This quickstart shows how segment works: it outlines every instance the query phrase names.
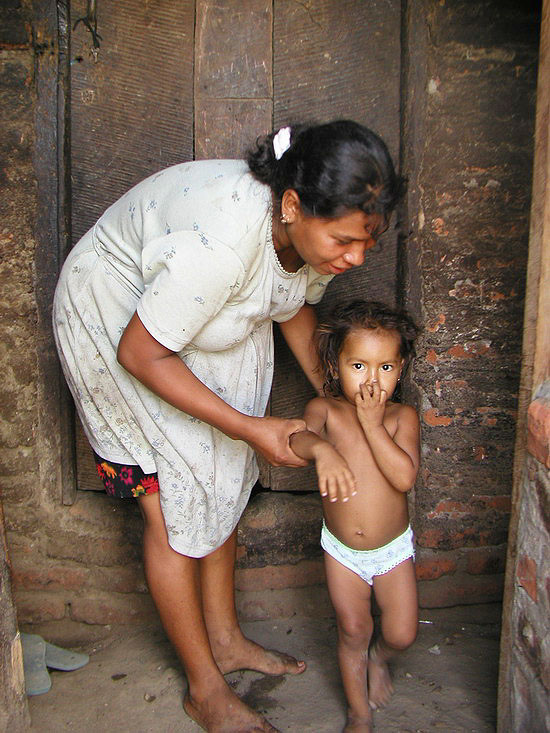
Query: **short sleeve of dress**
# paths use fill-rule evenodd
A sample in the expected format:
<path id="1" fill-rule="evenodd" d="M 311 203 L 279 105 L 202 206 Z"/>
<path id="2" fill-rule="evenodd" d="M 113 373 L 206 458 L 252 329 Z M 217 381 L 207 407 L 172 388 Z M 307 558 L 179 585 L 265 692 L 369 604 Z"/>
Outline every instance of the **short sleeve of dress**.
<path id="1" fill-rule="evenodd" d="M 181 351 L 193 338 L 223 307 L 243 280 L 244 270 L 242 262 L 233 250 L 225 244 L 194 231 L 179 231 L 155 239 L 144 247 L 142 253 L 142 268 L 145 290 L 137 306 L 137 313 L 144 326 L 155 339 L 171 351 Z"/>
<path id="2" fill-rule="evenodd" d="M 323 297 L 327 286 L 333 278 L 333 275 L 322 275 L 318 273 L 310 267 L 309 270 L 305 298 L 307 303 L 312 304 L 318 303 Z"/>

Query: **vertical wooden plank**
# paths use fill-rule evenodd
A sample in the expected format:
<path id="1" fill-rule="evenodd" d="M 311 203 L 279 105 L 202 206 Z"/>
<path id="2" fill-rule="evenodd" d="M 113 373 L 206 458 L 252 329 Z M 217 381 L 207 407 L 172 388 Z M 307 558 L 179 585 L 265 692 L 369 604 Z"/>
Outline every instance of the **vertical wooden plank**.
<path id="1" fill-rule="evenodd" d="M 231 0 L 221 3 L 206 0 L 197 4 L 197 39 L 195 53 L 195 158 L 241 158 L 251 142 L 259 135 L 270 131 L 272 122 L 272 8 L 269 0 Z"/>
<path id="2" fill-rule="evenodd" d="M 74 242 L 94 223 L 102 212 L 131 186 L 159 169 L 193 157 L 193 76 L 194 0 L 171 3 L 155 0 L 143 3 L 138 0 L 102 0 L 98 5 L 98 31 L 101 36 L 100 47 L 94 57 L 92 37 L 82 22 L 78 23 L 71 37 L 71 98 L 72 237 Z M 77 483 L 79 489 L 102 489 L 88 443 L 77 420 L 76 431 Z M 86 14 L 86 0 L 71 0 L 71 26 Z"/>
<path id="3" fill-rule="evenodd" d="M 105 209 L 131 186 L 159 169 L 193 157 L 193 68 L 194 0 L 169 3 L 159 0 L 102 0 L 98 5 L 98 31 L 103 39 L 94 57 L 91 33 L 79 22 L 72 34 L 71 70 L 72 106 L 73 241 L 77 240 L 94 222 Z M 86 0 L 71 0 L 71 24 L 86 15 Z"/>
<path id="4" fill-rule="evenodd" d="M 3 590 L 0 594 L 0 702 L 0 729 L 12 733 L 25 733 L 30 730 L 30 718 L 25 691 L 25 684 L 21 638 L 18 630 L 16 611 L 11 588 L 11 575 L 5 529 L 5 524 L 2 504 L 0 499 L 0 586 Z"/>
<path id="5" fill-rule="evenodd" d="M 273 108 L 272 49 L 273 16 L 271 0 L 231 0 L 221 3 L 205 0 L 197 4 L 195 63 L 195 159 L 220 158 L 241 158 L 256 137 L 271 131 Z M 269 465 L 259 456 L 261 480 L 264 485 L 269 485 Z"/>
<path id="6" fill-rule="evenodd" d="M 291 0 L 274 0 L 274 126 L 279 127 L 290 122 L 311 121 L 322 122 L 337 118 L 350 118 L 368 126 L 384 138 L 397 166 L 400 131 L 400 50 L 401 3 L 397 0 L 382 3 L 359 0 L 319 0 L 314 3 L 298 3 Z M 335 303 L 357 297 L 366 297 L 396 304 L 397 266 L 397 232 L 392 228 L 381 239 L 375 251 L 369 251 L 364 266 L 333 281 L 317 311 L 321 318 Z M 281 338 L 276 339 L 276 373 L 272 397 L 272 413 L 276 415 L 299 416 L 312 393 L 307 381 Z M 271 488 L 283 490 L 311 490 L 315 488 L 314 470 L 299 471 L 285 468 L 272 469 Z"/>

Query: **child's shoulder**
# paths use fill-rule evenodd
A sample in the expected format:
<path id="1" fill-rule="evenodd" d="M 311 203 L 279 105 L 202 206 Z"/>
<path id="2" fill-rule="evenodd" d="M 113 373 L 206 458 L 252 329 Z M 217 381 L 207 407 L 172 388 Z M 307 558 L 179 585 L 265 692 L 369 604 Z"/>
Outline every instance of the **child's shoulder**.
<path id="1" fill-rule="evenodd" d="M 390 402 L 390 407 L 391 411 L 391 415 L 400 422 L 415 424 L 419 423 L 418 413 L 415 408 L 408 404 Z"/>
<path id="2" fill-rule="evenodd" d="M 311 399 L 307 404 L 305 410 L 305 415 L 306 419 L 313 416 L 326 422 L 331 414 L 333 414 L 338 410 L 342 408 L 338 399 L 330 396 L 318 396 Z"/>
<path id="3" fill-rule="evenodd" d="M 312 407 L 312 409 L 325 410 L 338 409 L 342 403 L 341 399 L 330 396 L 323 396 L 317 396 L 313 398 L 307 403 L 307 407 Z"/>
<path id="4" fill-rule="evenodd" d="M 317 396 L 308 401 L 306 409 L 310 411 L 325 411 L 328 407 L 328 398 L 324 396 Z"/>

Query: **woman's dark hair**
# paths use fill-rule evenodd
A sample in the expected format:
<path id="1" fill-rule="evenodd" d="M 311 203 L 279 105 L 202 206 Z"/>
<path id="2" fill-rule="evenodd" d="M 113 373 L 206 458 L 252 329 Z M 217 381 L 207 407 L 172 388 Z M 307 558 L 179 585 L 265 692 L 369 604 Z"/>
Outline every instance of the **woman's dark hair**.
<path id="1" fill-rule="evenodd" d="M 257 139 L 256 147 L 247 154 L 247 162 L 252 173 L 261 182 L 269 185 L 279 203 L 285 190 L 294 189 L 299 195 L 302 209 L 305 215 L 330 218 L 340 216 L 350 211 L 359 209 L 367 214 L 380 213 L 386 222 L 404 190 L 404 180 L 396 175 L 392 161 L 386 146 L 381 138 L 369 129 L 351 120 L 336 120 L 329 123 L 308 126 L 304 125 L 291 126 L 290 146 L 278 161 L 272 145 L 276 132 Z"/>
<path id="2" fill-rule="evenodd" d="M 400 339 L 400 355 L 405 361 L 405 369 L 414 355 L 414 343 L 419 331 L 412 319 L 405 311 L 392 309 L 378 301 L 355 300 L 335 307 L 324 322 L 319 324 L 316 334 L 316 342 L 320 363 L 320 368 L 324 381 L 324 394 L 338 398 L 342 393 L 338 372 L 338 359 L 346 338 L 351 331 L 359 329 L 379 329 L 398 332 Z"/>

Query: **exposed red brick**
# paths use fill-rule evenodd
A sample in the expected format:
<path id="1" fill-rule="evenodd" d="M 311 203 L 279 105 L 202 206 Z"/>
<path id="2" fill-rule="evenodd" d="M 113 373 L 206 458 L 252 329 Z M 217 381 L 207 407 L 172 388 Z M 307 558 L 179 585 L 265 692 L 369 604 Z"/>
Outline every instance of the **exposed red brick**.
<path id="1" fill-rule="evenodd" d="M 493 496 L 489 495 L 475 495 L 471 498 L 477 502 L 482 502 L 486 507 L 500 512 L 509 513 L 511 510 L 511 499 L 510 495 L 497 495 Z"/>
<path id="2" fill-rule="evenodd" d="M 517 576 L 519 584 L 522 586 L 534 602 L 537 602 L 537 565 L 534 559 L 524 554 L 519 558 L 517 566 Z"/>
<path id="3" fill-rule="evenodd" d="M 423 413 L 423 418 L 426 423 L 431 426 L 447 426 L 451 424 L 452 418 L 448 416 L 440 416 L 437 408 L 431 408 Z"/>
<path id="4" fill-rule="evenodd" d="M 25 567 L 17 566 L 13 568 L 13 576 L 14 586 L 23 590 L 41 589 L 54 590 L 77 590 L 85 585 L 88 573 L 85 569 L 64 566 L 54 567 L 42 567 L 37 564 L 32 567 Z"/>
<path id="5" fill-rule="evenodd" d="M 550 468 L 550 400 L 540 398 L 533 401 L 528 408 L 528 426 L 527 449 L 531 455 L 548 468 Z"/>
<path id="6" fill-rule="evenodd" d="M 466 514 L 471 514 L 471 508 L 470 504 L 466 504 L 449 499 L 446 499 L 439 502 L 433 510 L 427 514 L 427 517 L 431 519 L 438 517 L 444 514 L 456 518 L 461 518 Z"/>
<path id="7" fill-rule="evenodd" d="M 105 591 L 113 591 L 121 593 L 147 593 L 147 586 L 142 565 L 138 563 L 132 563 L 122 567 L 119 566 L 111 568 L 94 568 L 88 580 L 88 587 Z"/>
<path id="8" fill-rule="evenodd" d="M 481 529 L 478 522 L 476 524 L 465 529 L 459 531 L 451 529 L 445 525 L 445 529 L 427 529 L 417 534 L 417 542 L 419 546 L 427 548 L 440 549 L 447 551 L 467 547 L 483 547 L 498 544 L 504 541 L 505 530 L 502 526 L 492 527 L 489 529 Z M 453 520 L 457 523 L 457 517 L 447 515 L 449 521 Z M 459 514 L 458 521 L 461 521 L 462 517 Z M 504 519 L 500 524 L 505 524 Z"/>
<path id="9" fill-rule="evenodd" d="M 251 591 L 244 593 L 237 590 L 236 601 L 239 618 L 243 621 L 268 620 L 272 621 L 277 618 L 277 624 L 286 623 L 292 628 L 292 617 L 301 616 L 321 618 L 331 617 L 334 613 L 325 583 L 320 585 L 304 588 L 284 589 L 268 591 L 264 590 L 258 593 Z"/>
<path id="10" fill-rule="evenodd" d="M 436 608 L 477 603 L 488 603 L 497 602 L 502 599 L 503 583 L 503 575 L 493 576 L 475 576 L 456 573 L 452 576 L 446 575 L 432 581 L 419 582 L 418 586 L 419 594 L 419 604 L 421 608 Z"/>
<path id="11" fill-rule="evenodd" d="M 271 589 L 278 589 L 304 587 L 325 583 L 324 563 L 323 558 L 316 560 L 307 560 L 294 565 L 267 566 L 259 568 L 237 569 L 235 576 L 235 587 L 240 591 Z"/>
<path id="12" fill-rule="evenodd" d="M 474 454 L 474 459 L 476 462 L 480 462 L 487 458 L 487 451 L 485 447 L 483 446 L 476 446 L 473 448 Z"/>
<path id="13" fill-rule="evenodd" d="M 416 535 L 417 544 L 423 547 L 430 548 L 437 548 L 441 543 L 447 534 L 441 530 L 435 529 L 428 529 L 421 532 Z"/>
<path id="14" fill-rule="evenodd" d="M 59 620 L 65 617 L 66 613 L 66 605 L 64 596 L 60 593 L 54 593 L 42 592 L 40 593 L 19 591 L 15 593 L 15 602 L 17 611 L 18 621 L 20 625 L 26 623 L 39 623 L 54 620 Z"/>
<path id="15" fill-rule="evenodd" d="M 463 345 L 458 344 L 450 348 L 447 352 L 451 357 L 464 359 L 468 359 L 485 354 L 490 351 L 490 345 L 486 342 L 469 342 Z"/>
<path id="16" fill-rule="evenodd" d="M 446 318 L 445 314 L 439 314 L 436 319 L 435 319 L 426 327 L 429 332 L 433 333 L 438 331 L 441 325 L 442 325 L 446 322 Z"/>
<path id="17" fill-rule="evenodd" d="M 434 349 L 430 349 L 427 354 L 426 356 L 426 360 L 430 363 L 432 364 L 436 364 L 438 359 L 438 358 L 437 354 Z"/>
<path id="18" fill-rule="evenodd" d="M 435 234 L 439 236 L 444 237 L 448 236 L 449 232 L 446 228 L 444 218 L 439 217 L 432 220 L 432 227 Z"/>
<path id="19" fill-rule="evenodd" d="M 427 554 L 422 552 L 418 554 L 415 565 L 416 575 L 417 580 L 433 580 L 445 575 L 451 574 L 455 572 L 457 567 L 456 561 L 449 557 L 445 557 L 440 554 L 431 553 Z"/>
<path id="20" fill-rule="evenodd" d="M 87 565 L 110 566 L 124 565 L 130 562 L 141 561 L 141 548 L 135 545 L 123 544 L 118 536 L 113 533 L 109 536 L 100 537 L 69 531 L 61 531 L 51 534 L 48 543 L 48 555 L 59 560 L 73 560 Z"/>
<path id="21" fill-rule="evenodd" d="M 462 345 L 457 345 L 452 347 L 448 350 L 448 354 L 456 358 L 473 358 L 476 354 L 466 352 L 466 351 Z"/>
<path id="22" fill-rule="evenodd" d="M 498 548 L 476 548 L 467 550 L 466 563 L 466 569 L 469 574 L 476 575 L 491 575 L 504 572 L 505 562 L 505 553 L 504 549 Z"/>
<path id="23" fill-rule="evenodd" d="M 84 598 L 74 598 L 70 605 L 70 615 L 73 620 L 90 624 L 98 624 L 105 625 L 113 623 L 122 624 L 134 624 L 138 621 L 143 622 L 158 618 L 151 596 L 145 595 L 130 594 L 119 596 L 112 594 L 97 594 L 95 595 L 88 595 Z"/>

